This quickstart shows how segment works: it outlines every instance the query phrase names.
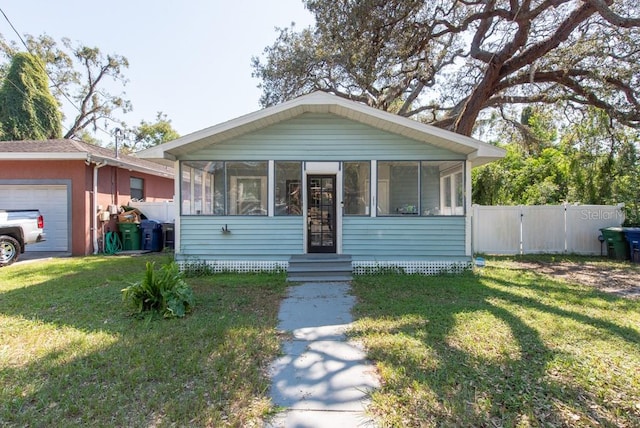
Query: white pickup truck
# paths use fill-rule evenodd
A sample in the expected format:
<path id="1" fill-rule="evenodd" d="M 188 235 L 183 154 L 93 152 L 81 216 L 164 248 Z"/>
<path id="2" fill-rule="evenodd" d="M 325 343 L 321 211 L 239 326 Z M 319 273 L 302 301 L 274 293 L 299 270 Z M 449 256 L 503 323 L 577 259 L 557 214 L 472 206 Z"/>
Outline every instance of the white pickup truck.
<path id="1" fill-rule="evenodd" d="M 45 240 L 44 225 L 43 217 L 38 210 L 4 210 L 0 209 L 0 267 L 12 264 L 19 258 L 20 254 L 24 253 L 26 245 L 43 241 Z"/>

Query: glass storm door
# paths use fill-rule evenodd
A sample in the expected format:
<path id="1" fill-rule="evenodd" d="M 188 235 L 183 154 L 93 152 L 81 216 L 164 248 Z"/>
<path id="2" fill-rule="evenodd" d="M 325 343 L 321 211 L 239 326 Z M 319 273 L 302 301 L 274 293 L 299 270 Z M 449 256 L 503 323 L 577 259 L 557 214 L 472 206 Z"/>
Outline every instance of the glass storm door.
<path id="1" fill-rule="evenodd" d="M 336 195 L 335 191 L 336 175 L 309 175 L 307 178 L 307 220 L 308 234 L 307 249 L 309 253 L 336 253 Z"/>

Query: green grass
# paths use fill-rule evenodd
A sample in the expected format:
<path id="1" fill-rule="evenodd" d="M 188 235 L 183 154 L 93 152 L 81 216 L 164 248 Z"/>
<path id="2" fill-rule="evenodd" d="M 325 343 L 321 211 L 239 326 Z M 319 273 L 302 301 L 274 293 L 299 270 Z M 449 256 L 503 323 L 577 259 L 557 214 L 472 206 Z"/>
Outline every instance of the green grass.
<path id="1" fill-rule="evenodd" d="M 383 426 L 395 427 L 416 426 L 612 426 L 640 426 L 640 302 L 601 293 L 594 289 L 555 280 L 535 272 L 518 270 L 509 266 L 508 259 L 490 259 L 487 267 L 474 273 L 446 276 L 381 275 L 360 277 L 355 280 L 353 290 L 358 299 L 355 311 L 357 321 L 351 334 L 362 341 L 379 370 L 383 387 L 372 395 L 372 410 L 380 419 Z M 604 268 L 629 267 L 627 263 L 603 262 Z M 578 262 L 587 260 L 582 258 L 563 257 Z M 541 259 L 552 262 L 554 258 L 546 256 Z M 631 274 L 638 275 L 638 270 L 630 268 Z"/>
<path id="2" fill-rule="evenodd" d="M 0 426 L 260 426 L 262 417 L 273 410 L 267 396 L 269 381 L 263 369 L 278 355 L 277 312 L 286 287 L 284 274 L 237 275 L 227 274 L 186 279 L 196 294 L 195 310 L 182 320 L 134 319 L 121 302 L 121 288 L 142 278 L 146 261 L 169 262 L 167 256 L 137 257 L 92 257 L 64 259 L 0 268 Z M 383 426 L 640 426 L 640 301 L 627 300 L 514 267 L 507 259 L 488 259 L 488 267 L 474 273 L 439 276 L 385 275 L 357 277 L 353 289 L 359 300 L 354 312 L 358 319 L 352 334 L 364 342 L 382 377 L 383 387 L 372 395 L 373 407 Z M 541 256 L 530 260 L 590 262 L 594 260 L 574 257 Z M 607 261 L 601 263 L 603 269 L 629 268 L 626 264 Z"/>
<path id="3" fill-rule="evenodd" d="M 59 259 L 33 264 L 17 265 L 0 269 L 0 426 L 259 426 L 261 417 L 272 410 L 267 395 L 269 381 L 264 370 L 280 351 L 276 328 L 278 307 L 286 286 L 284 274 L 220 275 L 186 279 L 197 297 L 194 311 L 183 319 L 167 320 L 158 318 L 134 319 L 121 301 L 121 289 L 143 277 L 146 260 L 157 260 L 159 264 L 170 261 L 166 256 L 139 257 L 94 257 Z"/>

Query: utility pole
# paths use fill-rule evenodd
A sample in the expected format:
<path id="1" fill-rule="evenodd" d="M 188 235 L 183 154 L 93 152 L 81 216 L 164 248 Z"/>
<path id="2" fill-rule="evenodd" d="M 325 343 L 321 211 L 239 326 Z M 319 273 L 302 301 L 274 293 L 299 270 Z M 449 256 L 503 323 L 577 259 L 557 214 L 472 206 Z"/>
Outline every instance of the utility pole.
<path id="1" fill-rule="evenodd" d="M 115 156 L 117 160 L 119 157 L 119 142 L 123 140 L 124 138 L 124 132 L 119 128 L 115 128 L 113 134 L 114 132 L 115 142 Z"/>

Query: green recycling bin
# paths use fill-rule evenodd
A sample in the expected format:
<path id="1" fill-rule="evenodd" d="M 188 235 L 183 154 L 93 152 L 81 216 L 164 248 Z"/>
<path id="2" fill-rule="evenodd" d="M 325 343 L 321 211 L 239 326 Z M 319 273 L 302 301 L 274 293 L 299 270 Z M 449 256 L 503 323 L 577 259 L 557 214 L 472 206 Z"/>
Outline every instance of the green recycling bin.
<path id="1" fill-rule="evenodd" d="M 141 240 L 140 223 L 117 223 L 120 234 L 121 232 L 123 250 L 128 251 L 141 249 Z"/>
<path id="2" fill-rule="evenodd" d="M 629 260 L 629 246 L 625 238 L 625 234 L 623 228 L 619 227 L 609 227 L 607 228 L 600 229 L 607 246 L 607 250 L 608 258 L 618 260 Z"/>

